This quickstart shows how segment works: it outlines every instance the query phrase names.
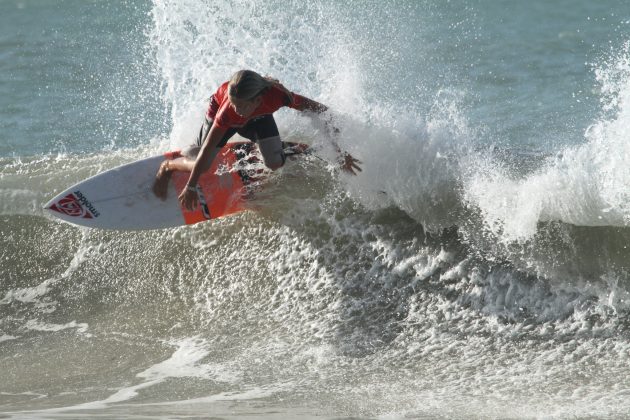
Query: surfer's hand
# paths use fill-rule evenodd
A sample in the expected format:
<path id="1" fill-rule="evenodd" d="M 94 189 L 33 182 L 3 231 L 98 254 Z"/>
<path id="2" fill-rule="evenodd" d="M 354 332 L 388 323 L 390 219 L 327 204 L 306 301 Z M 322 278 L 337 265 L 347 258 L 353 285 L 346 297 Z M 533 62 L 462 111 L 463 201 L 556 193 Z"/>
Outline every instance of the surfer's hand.
<path id="1" fill-rule="evenodd" d="M 356 171 L 362 172 L 362 170 L 359 166 L 362 162 L 354 158 L 353 156 L 346 152 L 341 155 L 340 161 L 341 169 L 346 172 L 350 173 L 354 175 L 357 175 Z"/>
<path id="2" fill-rule="evenodd" d="M 198 200 L 198 196 L 196 192 L 189 189 L 185 188 L 179 196 L 179 201 L 182 207 L 188 211 L 192 211 L 197 205 Z"/>

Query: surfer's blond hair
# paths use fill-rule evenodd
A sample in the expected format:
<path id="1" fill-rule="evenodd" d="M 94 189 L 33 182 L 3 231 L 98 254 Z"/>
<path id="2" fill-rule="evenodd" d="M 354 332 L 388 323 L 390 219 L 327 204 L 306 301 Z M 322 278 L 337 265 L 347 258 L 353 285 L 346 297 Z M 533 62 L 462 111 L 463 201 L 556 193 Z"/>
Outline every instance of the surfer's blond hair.
<path id="1" fill-rule="evenodd" d="M 252 70 L 241 70 L 233 74 L 228 85 L 228 95 L 233 98 L 241 100 L 251 100 L 263 93 L 276 82 L 274 79 L 264 77 Z"/>

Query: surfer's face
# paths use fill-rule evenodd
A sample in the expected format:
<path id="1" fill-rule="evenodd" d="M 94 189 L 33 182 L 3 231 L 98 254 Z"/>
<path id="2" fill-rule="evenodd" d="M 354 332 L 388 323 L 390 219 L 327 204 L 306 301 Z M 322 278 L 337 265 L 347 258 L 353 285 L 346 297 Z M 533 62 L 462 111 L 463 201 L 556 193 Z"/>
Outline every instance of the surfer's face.
<path id="1" fill-rule="evenodd" d="M 247 117 L 251 115 L 262 102 L 262 95 L 250 100 L 239 99 L 230 97 L 230 101 L 232 106 L 234 110 L 239 116 L 243 117 Z"/>

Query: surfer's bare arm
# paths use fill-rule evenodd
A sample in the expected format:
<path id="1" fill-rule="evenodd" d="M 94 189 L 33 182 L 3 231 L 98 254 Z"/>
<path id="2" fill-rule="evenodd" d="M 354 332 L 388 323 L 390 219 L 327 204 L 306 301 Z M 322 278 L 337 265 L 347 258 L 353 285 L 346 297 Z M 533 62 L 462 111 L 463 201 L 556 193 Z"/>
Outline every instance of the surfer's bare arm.
<path id="1" fill-rule="evenodd" d="M 323 118 L 326 125 L 328 127 L 332 134 L 329 138 L 333 146 L 340 157 L 339 160 L 342 170 L 350 173 L 356 175 L 356 171 L 361 171 L 359 165 L 361 162 L 348 153 L 341 150 L 335 139 L 335 137 L 339 135 L 340 131 L 332 122 L 332 118 L 328 115 Z M 296 108 L 297 109 L 303 112 L 308 112 L 320 115 L 325 114 L 328 110 L 327 106 L 309 98 L 302 96 L 300 101 Z"/>
<path id="2" fill-rule="evenodd" d="M 213 124 L 206 137 L 198 154 L 188 180 L 185 188 L 179 196 L 179 200 L 183 207 L 189 210 L 193 210 L 197 206 L 198 197 L 195 190 L 200 177 L 205 171 L 211 167 L 212 161 L 217 156 L 217 147 L 224 135 L 226 130 Z"/>
<path id="3" fill-rule="evenodd" d="M 312 112 L 317 114 L 321 114 L 328 111 L 328 107 L 316 101 L 306 97 L 301 96 L 303 97 L 300 103 L 297 107 L 298 110 L 305 112 Z"/>

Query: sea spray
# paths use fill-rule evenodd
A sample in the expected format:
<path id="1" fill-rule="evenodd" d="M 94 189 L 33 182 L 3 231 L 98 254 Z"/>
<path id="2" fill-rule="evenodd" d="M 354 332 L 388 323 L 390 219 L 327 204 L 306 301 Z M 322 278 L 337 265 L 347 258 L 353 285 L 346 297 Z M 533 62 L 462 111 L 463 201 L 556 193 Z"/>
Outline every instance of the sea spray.
<path id="1" fill-rule="evenodd" d="M 32 300 L 7 299 L 0 307 L 0 403 L 4 416 L 20 418 L 67 416 L 128 418 L 133 416 L 402 417 L 511 418 L 624 417 L 629 410 L 627 299 L 629 235 L 625 226 L 591 226 L 578 223 L 623 216 L 623 197 L 616 185 L 604 195 L 600 187 L 611 174 L 595 175 L 607 163 L 603 145 L 620 147 L 625 105 L 608 109 L 567 100 L 576 86 L 585 93 L 596 78 L 582 68 L 585 56 L 610 47 L 624 56 L 608 29 L 627 11 L 624 2 L 540 2 L 482 7 L 460 1 L 391 3 L 217 2 L 210 4 L 155 1 L 141 14 L 160 78 L 163 103 L 148 113 L 159 123 L 167 110 L 165 135 L 148 134 L 140 147 L 136 138 L 120 148 L 86 135 L 57 156 L 54 139 L 36 137 L 53 156 L 31 158 L 27 146 L 11 150 L 0 173 L 0 191 L 25 190 L 25 195 L 5 193 L 0 226 L 0 298 L 33 289 Z M 190 227 L 148 232 L 83 231 L 41 217 L 30 202 L 97 172 L 189 142 L 199 126 L 208 95 L 235 70 L 246 66 L 277 77 L 292 89 L 330 105 L 340 126 L 340 144 L 365 162 L 358 178 L 330 170 L 333 163 L 321 125 L 289 109 L 276 114 L 283 138 L 309 142 L 330 165 L 316 158 L 293 162 L 272 177 L 259 210 Z M 0 2 L 8 39 L 18 34 L 28 41 L 40 33 L 18 19 L 34 2 Z M 78 2 L 37 3 L 45 18 L 36 22 L 44 27 L 76 12 Z M 119 18 L 110 4 L 83 9 L 89 21 Z M 94 25 L 92 36 L 110 44 L 133 41 Z M 66 120 L 57 113 L 46 121 L 70 136 L 77 118 Z M 102 63 L 107 57 L 77 47 L 72 52 Z M 104 128 L 114 130 L 123 120 L 104 115 Z M 614 207 L 608 215 L 595 212 L 603 204 Z M 60 54 L 54 43 L 46 43 L 51 54 Z M 599 121 L 621 125 L 614 130 Z M 558 178 L 564 189 L 554 190 Z"/>

